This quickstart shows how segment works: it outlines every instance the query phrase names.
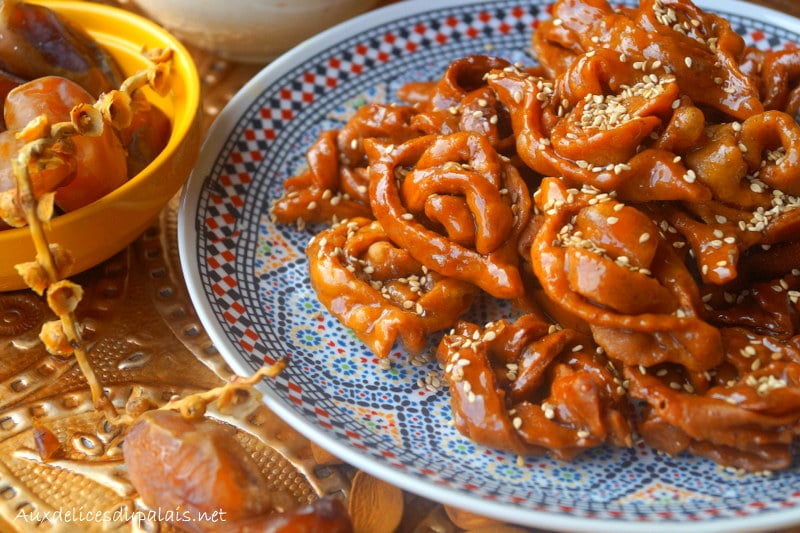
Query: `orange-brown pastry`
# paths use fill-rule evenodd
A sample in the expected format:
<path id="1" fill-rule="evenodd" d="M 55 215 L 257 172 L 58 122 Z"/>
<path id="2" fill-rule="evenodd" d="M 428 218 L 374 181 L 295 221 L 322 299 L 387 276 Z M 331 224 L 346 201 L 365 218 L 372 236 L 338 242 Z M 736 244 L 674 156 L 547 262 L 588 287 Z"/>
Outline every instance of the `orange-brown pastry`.
<path id="1" fill-rule="evenodd" d="M 385 358 L 398 340 L 410 353 L 419 353 L 427 344 L 431 333 L 451 327 L 470 306 L 477 291 L 472 284 L 444 277 L 428 269 L 412 257 L 407 250 L 396 247 L 387 237 L 379 222 L 364 218 L 356 218 L 339 223 L 315 236 L 307 247 L 310 281 L 320 300 L 343 324 L 349 328 L 379 357 Z"/>
<path id="2" fill-rule="evenodd" d="M 630 406 L 618 376 L 591 339 L 573 330 L 561 329 L 533 314 L 526 314 L 514 321 L 500 320 L 481 326 L 462 321 L 443 338 L 437 351 L 437 358 L 444 367 L 448 379 L 455 424 L 461 433 L 481 444 L 523 455 L 548 452 L 559 458 L 568 459 L 587 449 L 606 443 L 622 446 L 631 446 Z"/>
<path id="3" fill-rule="evenodd" d="M 643 372 L 632 366 L 625 370 L 630 396 L 647 403 L 637 429 L 647 443 L 655 448 L 672 454 L 688 451 L 711 458 L 719 463 L 751 471 L 776 470 L 790 467 L 792 460 L 792 443 L 797 436 L 800 419 L 800 353 L 796 344 L 781 342 L 737 328 L 727 328 L 722 331 L 725 348 L 725 362 L 717 369 L 707 374 L 707 383 L 699 385 L 688 377 L 683 370 L 673 365 L 666 365 Z"/>
<path id="4" fill-rule="evenodd" d="M 370 201 L 374 215 L 391 239 L 429 269 L 448 277 L 464 280 L 495 296 L 503 298 L 518 297 L 523 293 L 516 242 L 529 217 L 531 201 L 527 186 L 515 168 L 497 153 L 486 138 L 476 133 L 459 132 L 448 135 L 429 135 L 413 139 L 398 146 L 375 142 L 366 144 L 370 162 Z"/>
<path id="5" fill-rule="evenodd" d="M 534 272 L 548 298 L 561 308 L 578 317 L 590 326 L 595 340 L 612 359 L 622 361 L 627 365 L 647 367 L 669 361 L 675 362 L 695 371 L 709 370 L 722 362 L 722 349 L 719 331 L 703 319 L 703 308 L 698 288 L 687 267 L 661 236 L 659 228 L 642 211 L 614 200 L 610 195 L 568 190 L 559 180 L 547 179 L 537 195 L 537 205 L 547 214 L 531 248 L 531 260 Z"/>

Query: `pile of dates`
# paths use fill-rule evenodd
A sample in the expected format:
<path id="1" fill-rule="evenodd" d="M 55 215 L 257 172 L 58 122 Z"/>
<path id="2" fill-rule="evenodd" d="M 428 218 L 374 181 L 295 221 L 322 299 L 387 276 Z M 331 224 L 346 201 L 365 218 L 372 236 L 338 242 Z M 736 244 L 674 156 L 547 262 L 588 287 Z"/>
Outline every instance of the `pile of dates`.
<path id="1" fill-rule="evenodd" d="M 3 112 L 0 118 L 0 195 L 14 193 L 16 183 L 11 161 L 25 142 L 16 135 L 33 120 L 42 115 L 52 124 L 69 120 L 71 110 L 78 104 L 93 104 L 101 94 L 119 88 L 124 79 L 121 69 L 112 56 L 83 29 L 69 22 L 48 7 L 12 0 L 0 1 L 0 100 Z M 55 205 L 60 212 L 69 212 L 84 206 L 102 197 L 120 186 L 146 166 L 165 147 L 171 132 L 171 122 L 162 110 L 149 102 L 141 93 L 134 93 L 131 105 L 133 113 L 130 125 L 121 129 L 105 127 L 99 136 L 75 136 L 61 150 L 62 164 L 54 168 L 44 168 L 32 174 L 34 194 L 38 197 L 47 192 L 55 192 Z"/>

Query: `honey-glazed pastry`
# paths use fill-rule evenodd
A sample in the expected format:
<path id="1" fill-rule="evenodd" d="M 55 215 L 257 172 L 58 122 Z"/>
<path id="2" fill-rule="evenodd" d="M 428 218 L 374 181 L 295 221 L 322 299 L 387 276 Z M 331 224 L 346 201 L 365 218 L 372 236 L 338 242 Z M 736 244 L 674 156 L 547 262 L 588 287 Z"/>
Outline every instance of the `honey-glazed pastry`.
<path id="1" fill-rule="evenodd" d="M 620 198 L 633 201 L 668 200 L 702 201 L 712 196 L 708 188 L 692 179 L 682 161 L 672 151 L 646 145 L 645 140 L 667 121 L 678 92 L 673 76 L 658 78 L 654 83 L 647 74 L 638 73 L 632 86 L 624 82 L 629 76 L 613 78 L 614 64 L 628 71 L 631 67 L 603 53 L 595 54 L 574 64 L 575 73 L 569 71 L 564 74 L 565 81 L 543 79 L 513 70 L 495 71 L 489 75 L 489 84 L 497 93 L 499 100 L 509 108 L 518 157 L 529 167 L 542 175 L 562 177 L 577 186 L 588 185 L 605 192 L 616 191 Z M 575 76 L 594 76 L 586 80 L 586 89 L 602 92 L 577 92 L 568 80 Z M 609 78 L 619 81 L 619 85 L 608 85 Z"/>
<path id="2" fill-rule="evenodd" d="M 486 75 L 493 70 L 508 68 L 512 66 L 506 59 L 485 55 L 471 55 L 456 59 L 450 63 L 438 81 L 430 82 L 411 82 L 400 88 L 397 95 L 400 99 L 413 104 L 417 111 L 411 121 L 421 132 L 431 134 L 448 134 L 460 131 L 477 133 L 486 137 L 497 151 L 506 155 L 512 155 L 514 148 L 514 141 L 506 108 L 500 105 L 494 92 L 487 84 Z"/>
<path id="3" fill-rule="evenodd" d="M 762 101 L 766 110 L 776 110 L 785 112 L 795 117 L 800 109 L 800 65 L 800 50 L 794 48 L 778 50 L 761 50 L 754 47 L 747 47 L 741 61 L 741 68 L 746 74 L 755 80 L 759 87 Z"/>
<path id="4" fill-rule="evenodd" d="M 370 201 L 374 215 L 391 239 L 429 269 L 448 277 L 460 279 L 475 285 L 496 297 L 507 298 L 520 297 L 524 292 L 516 249 L 516 243 L 530 216 L 531 197 L 526 184 L 514 166 L 495 151 L 486 137 L 475 133 L 459 132 L 448 135 L 430 135 L 416 138 L 397 146 L 374 142 L 367 143 L 367 151 L 370 158 Z"/>
<path id="5" fill-rule="evenodd" d="M 745 49 L 744 40 L 731 27 L 729 22 L 720 16 L 704 11 L 688 0 L 642 0 L 637 8 L 614 9 L 606 0 L 560 0 L 553 5 L 553 17 L 541 24 L 533 35 L 532 46 L 537 58 L 554 78 L 583 54 L 605 48 L 643 69 L 667 70 L 677 81 L 683 92 L 699 105 L 715 110 L 739 121 L 763 110 L 757 86 L 751 78 L 742 73 L 739 63 Z"/>
<path id="6" fill-rule="evenodd" d="M 544 181 L 536 202 L 545 215 L 545 219 L 531 247 L 531 263 L 544 292 L 554 304 L 583 320 L 591 327 L 595 342 L 602 346 L 610 358 L 628 365 L 646 367 L 669 361 L 678 363 L 694 371 L 708 370 L 722 362 L 722 349 L 719 331 L 703 319 L 704 310 L 697 285 L 685 264 L 661 235 L 660 229 L 646 214 L 607 195 L 570 190 L 557 180 L 549 179 Z"/>
<path id="7" fill-rule="evenodd" d="M 272 216 L 281 223 L 326 223 L 358 216 L 370 217 L 368 190 L 367 162 L 364 152 L 364 139 L 377 139 L 389 142 L 401 142 L 420 133 L 408 123 L 415 110 L 409 106 L 374 104 L 366 104 L 360 108 L 340 130 L 324 130 L 306 153 L 307 170 L 287 179 L 283 184 L 284 192 L 274 203 L 271 209 Z"/>
<path id="8" fill-rule="evenodd" d="M 625 368 L 630 396 L 647 403 L 637 429 L 647 443 L 659 450 L 672 454 L 685 451 L 708 457 L 720 464 L 754 472 L 787 468 L 792 462 L 792 444 L 797 438 L 800 419 L 800 354 L 796 342 L 778 342 L 774 339 L 751 333 L 742 328 L 725 328 L 722 332 L 725 349 L 725 362 L 707 375 L 707 383 L 699 387 L 676 365 L 665 365 L 643 372 L 634 367 Z"/>
<path id="9" fill-rule="evenodd" d="M 428 344 L 431 333 L 451 327 L 469 307 L 478 291 L 474 286 L 466 282 L 444 277 L 428 269 L 410 255 L 408 251 L 396 246 L 388 239 L 379 222 L 365 218 L 355 218 L 337 224 L 319 233 L 312 239 L 307 248 L 310 281 L 320 301 L 378 357 L 386 358 L 398 340 L 409 353 L 419 353 Z"/>
<path id="10" fill-rule="evenodd" d="M 588 449 L 606 443 L 619 446 L 631 446 L 630 406 L 621 383 L 613 368 L 590 338 L 575 331 L 562 329 L 534 314 L 525 314 L 513 321 L 503 319 L 480 326 L 462 321 L 442 339 L 437 350 L 437 358 L 444 367 L 448 380 L 455 425 L 461 433 L 481 444 L 523 455 L 549 453 L 562 459 L 569 459 Z"/>
<path id="11" fill-rule="evenodd" d="M 702 282 L 721 285 L 737 279 L 738 263 L 740 255 L 759 246 L 771 246 L 794 240 L 800 224 L 800 154 L 797 147 L 800 136 L 800 128 L 789 115 L 779 111 L 768 111 L 753 116 L 741 123 L 735 122 L 710 126 L 694 149 L 685 155 L 684 160 L 696 179 L 712 190 L 713 198 L 704 202 L 688 202 L 672 205 L 651 205 L 654 218 L 662 219 L 683 237 L 683 243 L 692 250 Z"/>

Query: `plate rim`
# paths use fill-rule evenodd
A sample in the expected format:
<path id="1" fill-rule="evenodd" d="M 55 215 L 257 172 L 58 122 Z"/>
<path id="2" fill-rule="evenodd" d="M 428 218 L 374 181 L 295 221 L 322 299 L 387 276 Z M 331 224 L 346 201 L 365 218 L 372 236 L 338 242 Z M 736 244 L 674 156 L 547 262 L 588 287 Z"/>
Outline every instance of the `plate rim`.
<path id="1" fill-rule="evenodd" d="M 487 3 L 487 0 L 401 0 L 349 19 L 307 39 L 286 52 L 260 70 L 233 95 L 212 123 L 203 141 L 197 161 L 181 193 L 178 210 L 178 248 L 181 267 L 196 314 L 215 347 L 236 374 L 248 374 L 252 371 L 245 366 L 236 349 L 224 334 L 224 325 L 213 311 L 206 297 L 199 271 L 195 245 L 198 241 L 198 200 L 214 170 L 214 164 L 234 132 L 242 113 L 271 81 L 279 78 L 300 63 L 307 60 L 328 43 L 337 44 L 351 35 L 354 30 L 362 32 L 395 20 L 445 8 Z M 264 392 L 264 403 L 303 436 L 318 444 L 345 462 L 408 491 L 441 503 L 507 522 L 568 532 L 639 533 L 644 526 L 656 533 L 673 533 L 677 525 L 689 532 L 728 532 L 758 529 L 772 529 L 800 524 L 800 506 L 783 511 L 771 511 L 739 518 L 721 518 L 710 521 L 665 520 L 640 522 L 629 519 L 590 518 L 527 508 L 521 509 L 508 503 L 485 500 L 450 487 L 439 486 L 392 468 L 388 463 L 381 463 L 328 434 L 316 430 L 312 421 L 301 416 L 271 394 L 267 381 L 258 387 Z M 756 18 L 770 25 L 800 34 L 800 19 L 768 7 L 741 0 L 727 0 L 723 6 L 713 0 L 693 0 L 699 8 Z"/>

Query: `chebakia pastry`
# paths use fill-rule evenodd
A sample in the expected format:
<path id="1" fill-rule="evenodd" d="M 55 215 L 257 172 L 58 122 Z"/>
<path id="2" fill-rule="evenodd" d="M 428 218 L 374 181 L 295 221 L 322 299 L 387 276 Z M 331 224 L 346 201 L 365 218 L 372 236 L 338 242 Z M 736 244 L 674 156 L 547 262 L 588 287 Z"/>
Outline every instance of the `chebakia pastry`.
<path id="1" fill-rule="evenodd" d="M 358 217 L 336 224 L 313 237 L 307 249 L 309 259 L 310 281 L 320 300 L 340 321 L 348 327 L 379 357 L 386 357 L 397 340 L 411 353 L 419 353 L 425 348 L 431 333 L 447 328 L 468 310 L 478 290 L 474 285 L 444 276 L 427 268 L 409 254 L 407 250 L 396 246 L 388 237 L 378 221 Z"/>
<path id="2" fill-rule="evenodd" d="M 340 130 L 324 132 L 308 152 L 308 170 L 290 179 L 272 211 L 279 222 L 313 224 L 320 230 L 307 249 L 311 281 L 322 302 L 379 357 L 385 357 L 397 342 L 414 354 L 435 342 L 458 430 L 477 443 L 523 455 L 546 453 L 565 460 L 597 445 L 630 446 L 639 436 L 660 452 L 703 455 L 723 465 L 755 471 L 789 468 L 800 431 L 800 129 L 794 117 L 800 108 L 800 48 L 766 51 L 748 47 L 727 21 L 684 0 L 643 0 L 638 8 L 614 8 L 603 0 L 559 0 L 531 39 L 534 64 L 525 68 L 485 54 L 455 58 L 439 79 L 404 85 L 393 104 L 367 103 Z M 510 301 L 519 312 L 478 325 L 465 316 L 477 294 Z"/>
<path id="3" fill-rule="evenodd" d="M 383 226 L 389 237 L 427 267 L 450 277 L 466 280 L 496 297 L 521 297 L 524 292 L 517 253 L 517 241 L 529 218 L 531 199 L 526 185 L 516 168 L 496 153 L 486 137 L 472 132 L 457 132 L 452 134 L 425 135 L 396 146 L 369 142 L 367 152 L 372 158 L 370 169 L 370 203 L 374 216 Z"/>
<path id="4" fill-rule="evenodd" d="M 588 335 L 573 330 L 560 328 L 534 313 L 521 315 L 513 323 L 503 319 L 480 326 L 465 321 L 459 323 L 441 340 L 436 357 L 442 365 L 449 384 L 456 427 L 465 435 L 483 444 L 525 455 L 548 450 L 556 457 L 568 459 L 588 448 L 604 443 L 629 446 L 632 442 L 631 407 L 618 372 Z"/>

